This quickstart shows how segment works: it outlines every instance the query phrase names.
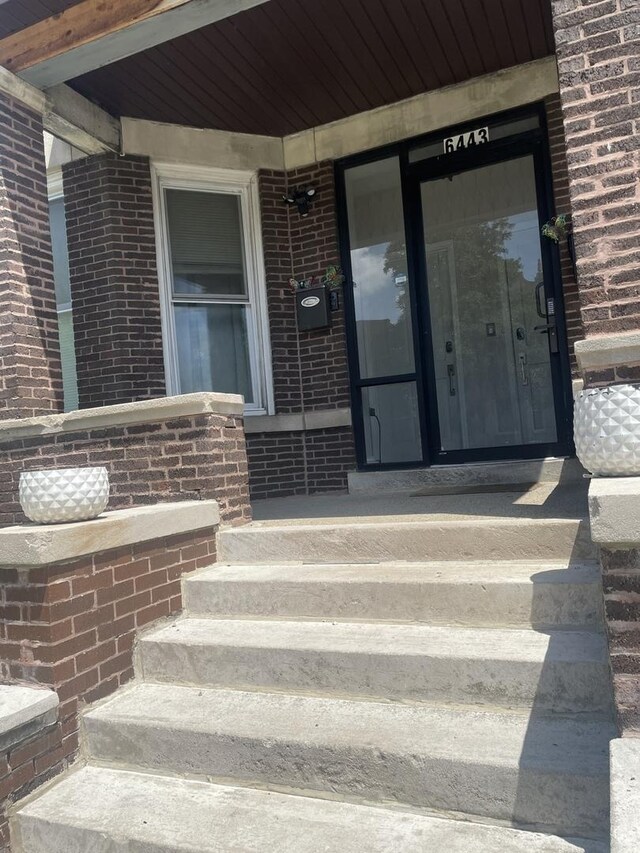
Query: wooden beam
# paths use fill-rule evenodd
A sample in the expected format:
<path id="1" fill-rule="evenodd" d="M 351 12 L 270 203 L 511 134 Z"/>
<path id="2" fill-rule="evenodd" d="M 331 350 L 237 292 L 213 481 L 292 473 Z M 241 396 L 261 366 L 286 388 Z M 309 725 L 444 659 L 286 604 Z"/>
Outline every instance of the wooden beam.
<path id="1" fill-rule="evenodd" d="M 46 91 L 46 99 L 43 120 L 44 128 L 57 137 L 88 154 L 102 153 L 108 151 L 121 152 L 121 121 L 115 118 L 63 83 Z"/>
<path id="2" fill-rule="evenodd" d="M 48 88 L 146 49 L 263 3 L 269 0 L 82 0 L 76 5 L 0 40 L 0 64 L 34 85 L 43 88 Z"/>
<path id="3" fill-rule="evenodd" d="M 42 116 L 44 129 L 59 138 L 88 154 L 100 153 L 108 151 L 121 152 L 121 121 L 113 117 L 67 86 L 59 85 L 46 92 L 31 85 L 0 65 L 0 92 L 20 101 Z"/>

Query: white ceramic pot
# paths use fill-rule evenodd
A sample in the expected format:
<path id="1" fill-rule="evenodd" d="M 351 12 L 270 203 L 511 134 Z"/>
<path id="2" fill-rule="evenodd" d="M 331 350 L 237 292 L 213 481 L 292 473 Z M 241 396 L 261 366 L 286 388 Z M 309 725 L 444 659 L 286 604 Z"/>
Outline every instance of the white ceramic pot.
<path id="1" fill-rule="evenodd" d="M 600 388 L 586 389 L 580 392 L 575 400 L 574 423 L 575 444 L 578 457 L 583 466 L 594 475 L 605 476 L 640 476 L 640 386 L 623 384 Z"/>
<path id="2" fill-rule="evenodd" d="M 58 523 L 91 519 L 101 514 L 106 508 L 109 497 L 109 482 L 107 469 L 103 467 L 88 467 L 24 472 L 20 475 L 19 488 L 19 500 L 24 513 L 30 520 L 40 523 Z"/>

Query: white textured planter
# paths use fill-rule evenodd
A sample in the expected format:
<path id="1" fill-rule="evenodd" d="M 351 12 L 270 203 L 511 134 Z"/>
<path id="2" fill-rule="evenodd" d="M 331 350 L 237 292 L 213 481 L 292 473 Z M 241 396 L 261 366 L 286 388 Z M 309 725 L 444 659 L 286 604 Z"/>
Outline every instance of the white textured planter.
<path id="1" fill-rule="evenodd" d="M 24 513 L 30 520 L 40 523 L 58 523 L 91 519 L 101 514 L 106 508 L 109 497 L 109 484 L 107 468 L 102 467 L 46 470 L 25 472 L 20 475 L 19 490 L 20 503 Z"/>
<path id="2" fill-rule="evenodd" d="M 640 476 L 640 387 L 627 384 L 582 390 L 575 399 L 574 427 L 576 451 L 581 464 L 594 475 L 607 476 Z"/>

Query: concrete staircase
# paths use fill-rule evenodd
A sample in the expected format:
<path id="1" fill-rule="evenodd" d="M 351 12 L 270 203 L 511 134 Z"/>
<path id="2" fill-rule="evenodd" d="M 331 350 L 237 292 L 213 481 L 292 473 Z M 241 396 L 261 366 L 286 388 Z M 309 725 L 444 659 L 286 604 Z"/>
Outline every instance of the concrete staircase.
<path id="1" fill-rule="evenodd" d="M 186 616 L 148 634 L 138 643 L 138 681 L 84 715 L 89 762 L 26 805 L 16 817 L 22 853 L 259 853 L 440 853 L 605 853 L 608 849 L 608 740 L 614 736 L 606 644 L 602 632 L 600 574 L 583 524 L 576 518 L 468 518 L 450 522 L 423 515 L 403 518 L 270 521 L 225 531 L 220 536 L 221 564 L 185 580 Z"/>

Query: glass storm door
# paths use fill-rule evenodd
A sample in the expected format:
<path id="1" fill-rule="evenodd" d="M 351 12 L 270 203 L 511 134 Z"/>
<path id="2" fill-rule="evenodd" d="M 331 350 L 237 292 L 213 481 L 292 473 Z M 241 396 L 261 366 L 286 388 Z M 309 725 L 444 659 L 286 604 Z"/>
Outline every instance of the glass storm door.
<path id="1" fill-rule="evenodd" d="M 558 256 L 550 241 L 541 236 L 541 225 L 553 216 L 549 157 L 542 110 L 535 107 L 487 118 L 468 129 L 460 126 L 339 162 L 338 180 L 342 257 L 346 277 L 345 298 L 354 426 L 359 467 L 389 468 L 568 455 L 572 451 L 571 389 Z"/>
<path id="2" fill-rule="evenodd" d="M 548 320 L 548 312 L 553 313 L 553 301 L 546 301 L 534 156 L 529 154 L 421 182 L 420 186 L 430 334 L 438 418 L 439 451 L 446 453 L 494 448 L 501 449 L 555 444 L 557 437 L 552 358 L 558 350 L 556 331 Z"/>

